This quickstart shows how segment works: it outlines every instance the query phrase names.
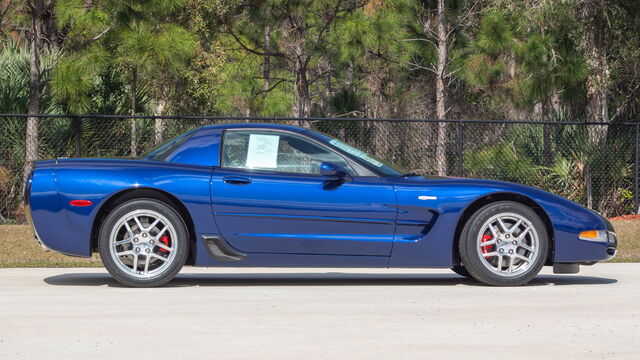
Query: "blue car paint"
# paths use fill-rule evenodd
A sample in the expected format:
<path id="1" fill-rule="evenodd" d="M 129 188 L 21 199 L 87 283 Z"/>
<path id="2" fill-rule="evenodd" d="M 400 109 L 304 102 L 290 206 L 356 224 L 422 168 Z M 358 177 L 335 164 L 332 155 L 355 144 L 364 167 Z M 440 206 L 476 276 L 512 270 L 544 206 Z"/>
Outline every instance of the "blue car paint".
<path id="1" fill-rule="evenodd" d="M 215 169 L 212 178 L 212 206 L 222 237 L 238 251 L 250 253 L 279 253 L 304 254 L 389 256 L 393 242 L 396 216 L 396 198 L 393 186 L 385 178 L 357 178 L 338 185 L 322 176 L 282 174 L 266 172 L 253 172 L 237 169 Z M 249 183 L 226 183 L 225 178 L 244 176 Z"/>
<path id="2" fill-rule="evenodd" d="M 610 224 L 596 213 L 570 201 L 535 188 L 497 181 L 447 178 L 397 177 L 357 178 L 333 188 L 322 189 L 326 180 L 315 176 L 251 173 L 219 168 L 219 146 L 222 133 L 226 128 L 258 128 L 298 132 L 333 148 L 325 135 L 296 127 L 270 124 L 235 124 L 204 127 L 195 131 L 163 161 L 111 159 L 62 159 L 37 162 L 32 176 L 27 212 L 41 241 L 49 248 L 73 256 L 90 256 L 92 228 L 98 212 L 111 197 L 133 189 L 155 189 L 172 195 L 182 203 L 193 219 L 196 242 L 195 264 L 201 266 L 253 266 L 450 267 L 456 262 L 454 234 L 463 212 L 475 201 L 487 195 L 504 193 L 521 195 L 538 204 L 551 220 L 554 262 L 591 262 L 608 258 L 607 244 L 578 240 L 578 233 L 587 230 L 611 230 Z M 238 262 L 221 262 L 209 256 L 201 239 L 203 235 L 222 236 L 232 247 L 249 255 Z M 253 182 L 248 185 L 230 185 L 222 182 L 223 176 L 246 176 Z M 70 206 L 69 200 L 91 200 L 93 205 L 85 207 Z M 357 160 L 334 148 L 344 156 Z M 311 192 L 306 198 L 299 194 Z"/>
<path id="3" fill-rule="evenodd" d="M 596 243 L 579 240 L 577 234 L 588 229 L 608 230 L 607 222 L 595 213 L 568 200 L 531 187 L 498 181 L 466 179 L 417 179 L 393 178 L 393 182 L 397 192 L 399 207 L 399 220 L 415 220 L 420 217 L 420 209 L 427 209 L 438 217 L 424 237 L 416 239 L 406 238 L 402 239 L 397 235 L 389 265 L 389 267 L 421 267 L 425 266 L 448 267 L 455 261 L 455 252 L 451 250 L 454 243 L 455 230 L 463 213 L 470 204 L 479 199 L 492 194 L 516 194 L 527 197 L 539 205 L 550 218 L 554 232 L 550 235 L 554 240 L 554 262 L 583 262 L 607 259 L 607 243 Z M 419 196 L 431 196 L 437 199 L 420 200 Z M 398 225 L 397 233 L 403 234 L 402 230 L 405 226 Z"/>
<path id="4" fill-rule="evenodd" d="M 211 167 L 207 166 L 148 161 L 120 160 L 61 159 L 47 164 L 37 163 L 35 170 L 30 200 L 31 214 L 37 232 L 46 246 L 54 250 L 70 255 L 87 257 L 91 255 L 90 243 L 92 226 L 99 209 L 113 196 L 126 190 L 147 188 L 163 191 L 178 198 L 187 209 L 193 219 L 196 233 L 217 233 L 210 207 L 210 188 Z M 86 207 L 76 207 L 69 204 L 72 199 L 80 199 L 92 201 L 94 205 Z"/>
<path id="5" fill-rule="evenodd" d="M 218 128 L 206 128 L 202 130 L 194 132 L 183 144 L 164 160 L 177 163 L 191 164 L 215 167 L 218 166 L 219 159 L 219 155 L 218 151 L 222 129 Z"/>

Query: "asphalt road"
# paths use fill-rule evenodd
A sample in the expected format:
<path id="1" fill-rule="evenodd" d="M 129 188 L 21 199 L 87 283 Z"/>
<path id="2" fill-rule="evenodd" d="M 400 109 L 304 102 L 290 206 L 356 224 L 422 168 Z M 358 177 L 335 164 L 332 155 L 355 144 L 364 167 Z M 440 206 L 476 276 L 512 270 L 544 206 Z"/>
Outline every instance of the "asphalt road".
<path id="1" fill-rule="evenodd" d="M 547 359 L 640 359 L 640 264 L 600 264 L 584 268 L 579 275 L 553 275 L 548 268 L 527 287 L 495 288 L 483 286 L 443 270 L 299 269 L 187 269 L 167 287 L 154 289 L 135 289 L 119 287 L 103 269 L 0 269 L 0 359 L 323 359 L 513 359 L 524 358 Z"/>

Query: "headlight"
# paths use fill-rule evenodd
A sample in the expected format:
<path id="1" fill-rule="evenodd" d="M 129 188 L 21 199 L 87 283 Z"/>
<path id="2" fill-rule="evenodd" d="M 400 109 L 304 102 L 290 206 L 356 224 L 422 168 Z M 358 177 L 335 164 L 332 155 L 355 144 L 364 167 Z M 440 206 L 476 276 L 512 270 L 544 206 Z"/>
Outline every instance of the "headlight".
<path id="1" fill-rule="evenodd" d="M 607 230 L 587 230 L 589 231 L 584 231 L 579 234 L 579 239 L 581 240 L 606 243 L 613 242 L 615 238 L 615 233 Z"/>

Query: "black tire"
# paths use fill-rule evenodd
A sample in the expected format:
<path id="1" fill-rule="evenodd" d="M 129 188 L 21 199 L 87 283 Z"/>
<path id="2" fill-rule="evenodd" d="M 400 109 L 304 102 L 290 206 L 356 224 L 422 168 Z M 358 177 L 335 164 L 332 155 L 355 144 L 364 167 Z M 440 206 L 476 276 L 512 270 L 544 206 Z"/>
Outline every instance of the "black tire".
<path id="1" fill-rule="evenodd" d="M 160 201 L 146 198 L 131 200 L 119 205 L 109 213 L 101 225 L 98 240 L 99 251 L 103 264 L 108 271 L 117 281 L 126 286 L 133 287 L 155 287 L 163 285 L 173 279 L 179 272 L 185 263 L 189 252 L 189 237 L 187 229 L 180 215 L 171 207 Z M 163 216 L 173 228 L 175 235 L 172 239 L 171 247 L 175 252 L 168 264 L 160 263 L 163 268 L 158 274 L 145 278 L 139 278 L 121 268 L 122 264 L 116 263 L 117 254 L 112 256 L 111 241 L 110 237 L 112 231 L 125 216 L 136 210 L 155 212 Z M 146 255 L 141 251 L 140 255 Z M 154 253 L 157 248 L 153 248 Z"/>
<path id="2" fill-rule="evenodd" d="M 545 264 L 549 250 L 549 240 L 545 225 L 541 218 L 530 208 L 520 203 L 509 201 L 501 201 L 486 205 L 474 213 L 469 219 L 464 226 L 459 239 L 459 254 L 465 268 L 472 277 L 479 281 L 492 286 L 517 286 L 525 284 L 534 278 Z M 528 221 L 537 234 L 538 246 L 532 256 L 533 260 L 522 266 L 521 273 L 512 272 L 510 275 L 500 264 L 496 265 L 494 270 L 490 270 L 489 262 L 485 258 L 492 258 L 480 254 L 478 248 L 478 240 L 481 236 L 480 232 L 484 232 L 483 226 L 491 219 L 500 214 L 507 214 L 509 213 L 516 214 Z M 508 241 L 501 240 L 502 245 L 495 245 L 493 249 L 497 252 L 499 246 L 511 246 Z M 518 253 L 518 247 L 514 252 Z M 500 259 L 504 259 L 502 254 Z"/>
<path id="3" fill-rule="evenodd" d="M 462 265 L 454 265 L 451 269 L 453 272 L 457 274 L 466 278 L 470 278 L 471 276 L 466 268 Z"/>

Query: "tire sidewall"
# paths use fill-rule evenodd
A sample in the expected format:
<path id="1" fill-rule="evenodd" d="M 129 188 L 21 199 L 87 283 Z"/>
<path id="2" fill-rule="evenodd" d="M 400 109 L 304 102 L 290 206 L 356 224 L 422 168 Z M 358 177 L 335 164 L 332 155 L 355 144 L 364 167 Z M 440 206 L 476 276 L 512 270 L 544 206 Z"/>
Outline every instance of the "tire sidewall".
<path id="1" fill-rule="evenodd" d="M 185 263 L 188 255 L 189 245 L 189 236 L 184 222 L 178 213 L 172 208 L 166 204 L 157 200 L 151 199 L 134 199 L 119 205 L 109 213 L 101 225 L 99 234 L 98 243 L 99 252 L 103 263 L 108 272 L 118 281 L 124 285 L 135 287 L 153 287 L 162 285 L 174 278 L 181 269 Z M 173 226 L 176 233 L 176 240 L 178 243 L 176 254 L 168 268 L 158 275 L 144 279 L 134 277 L 120 269 L 111 255 L 111 241 L 110 237 L 112 229 L 117 224 L 121 217 L 130 212 L 141 209 L 152 210 L 162 214 Z"/>
<path id="2" fill-rule="evenodd" d="M 520 203 L 509 201 L 501 201 L 484 206 L 472 215 L 465 225 L 461 234 L 459 242 L 460 257 L 466 270 L 476 279 L 487 284 L 497 286 L 514 286 L 526 284 L 536 276 L 544 265 L 548 257 L 549 245 L 549 237 L 544 223 L 540 217 L 530 208 Z M 481 228 L 488 219 L 495 215 L 510 212 L 524 216 L 530 222 L 537 232 L 539 242 L 538 249 L 539 252 L 533 264 L 523 273 L 517 276 L 511 277 L 503 277 L 490 271 L 484 265 L 483 260 L 477 251 L 477 238 Z"/>

